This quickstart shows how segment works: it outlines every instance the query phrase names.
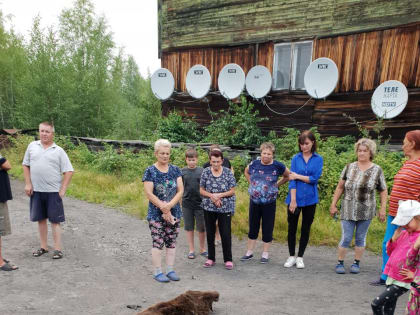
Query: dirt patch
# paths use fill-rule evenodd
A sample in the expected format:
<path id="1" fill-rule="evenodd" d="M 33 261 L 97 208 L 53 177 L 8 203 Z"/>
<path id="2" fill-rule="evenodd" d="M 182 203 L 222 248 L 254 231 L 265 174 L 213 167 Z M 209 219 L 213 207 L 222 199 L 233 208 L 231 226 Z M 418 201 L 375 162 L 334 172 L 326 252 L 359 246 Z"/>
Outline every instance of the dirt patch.
<path id="1" fill-rule="evenodd" d="M 283 264 L 288 256 L 287 246 L 276 243 L 272 247 L 270 264 L 262 265 L 256 259 L 243 263 L 238 260 L 244 253 L 246 242 L 233 239 L 233 250 L 235 269 L 231 271 L 223 269 L 221 248 L 217 248 L 218 265 L 208 270 L 201 267 L 205 259 L 201 257 L 192 260 L 186 259 L 187 247 L 184 232 L 179 237 L 176 269 L 182 281 L 163 284 L 153 281 L 150 254 L 151 240 L 147 223 L 110 208 L 65 197 L 66 222 L 63 227 L 64 259 L 56 261 L 51 259 L 51 253 L 37 258 L 32 257 L 32 251 L 39 247 L 37 225 L 29 221 L 28 198 L 23 194 L 24 183 L 13 180 L 12 187 L 15 199 L 9 203 L 13 234 L 2 239 L 5 257 L 19 265 L 20 269 L 14 272 L 0 272 L 0 314 L 134 314 L 138 311 L 129 309 L 126 305 L 140 305 L 142 310 L 157 302 L 171 299 L 187 290 L 216 291 L 220 292 L 220 300 L 214 304 L 214 314 L 371 314 L 370 302 L 384 287 L 369 287 L 368 282 L 378 276 L 380 269 L 380 257 L 367 252 L 362 262 L 362 272 L 357 275 L 337 275 L 334 271 L 336 252 L 334 248 L 320 247 L 309 247 L 305 255 L 306 269 L 284 268 Z M 407 293 L 399 299 L 396 314 L 402 314 L 408 297 Z M 258 244 L 256 256 L 260 254 L 262 244 Z"/>

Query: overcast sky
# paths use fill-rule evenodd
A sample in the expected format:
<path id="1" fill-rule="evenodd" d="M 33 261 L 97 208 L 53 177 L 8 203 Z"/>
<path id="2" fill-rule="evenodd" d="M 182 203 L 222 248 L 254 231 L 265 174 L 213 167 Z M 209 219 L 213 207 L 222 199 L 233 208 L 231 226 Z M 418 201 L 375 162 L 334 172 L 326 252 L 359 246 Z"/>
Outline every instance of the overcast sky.
<path id="1" fill-rule="evenodd" d="M 95 6 L 95 11 L 97 15 L 104 15 L 113 34 L 114 40 L 118 46 L 125 46 L 125 53 L 132 55 L 135 59 L 143 76 L 147 76 L 147 68 L 152 73 L 161 66 L 158 58 L 157 19 L 157 0 L 92 0 Z M 23 35 L 27 38 L 31 28 L 34 17 L 39 14 L 41 17 L 41 25 L 44 27 L 58 24 L 58 17 L 63 8 L 70 8 L 74 1 L 72 0 L 0 0 L 0 8 L 4 16 L 12 14 L 12 23 L 15 30 Z M 6 22 L 6 27 L 10 26 L 10 22 Z"/>

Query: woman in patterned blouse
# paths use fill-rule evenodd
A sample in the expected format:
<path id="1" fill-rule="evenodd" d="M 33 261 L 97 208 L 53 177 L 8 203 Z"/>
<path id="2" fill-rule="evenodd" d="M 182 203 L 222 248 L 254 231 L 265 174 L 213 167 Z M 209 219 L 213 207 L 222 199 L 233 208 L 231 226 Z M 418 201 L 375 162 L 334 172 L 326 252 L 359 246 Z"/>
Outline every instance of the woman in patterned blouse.
<path id="1" fill-rule="evenodd" d="M 154 148 L 157 161 L 151 166 L 146 169 L 142 180 L 144 183 L 144 190 L 149 202 L 147 218 L 151 232 L 153 246 L 152 249 L 152 260 L 154 268 L 154 279 L 160 282 L 178 281 L 180 279 L 173 269 L 175 258 L 175 253 L 176 241 L 179 231 L 179 224 L 182 213 L 179 202 L 183 194 L 183 186 L 181 170 L 177 167 L 169 163 L 171 144 L 167 139 L 160 139 L 155 142 Z M 161 253 L 164 246 L 166 247 L 166 275 L 162 272 L 161 265 Z"/>
<path id="2" fill-rule="evenodd" d="M 208 268 L 214 266 L 215 262 L 215 243 L 214 245 L 216 226 L 216 221 L 218 222 L 222 243 L 223 255 L 226 269 L 233 269 L 231 243 L 231 219 L 235 209 L 235 190 L 236 182 L 231 170 L 222 166 L 223 160 L 223 154 L 219 151 L 214 150 L 210 152 L 210 162 L 211 166 L 204 169 L 201 176 L 200 183 L 200 193 L 202 196 L 202 206 L 204 213 L 206 228 L 208 251 L 208 258 L 203 267 Z"/>
<path id="3" fill-rule="evenodd" d="M 387 197 L 387 187 L 383 171 L 380 166 L 376 165 L 372 161 L 376 152 L 376 143 L 370 139 L 362 138 L 355 145 L 355 149 L 357 156 L 357 161 L 346 165 L 341 174 L 339 182 L 335 191 L 329 213 L 333 216 L 337 214 L 338 210 L 336 205 L 342 194 L 340 217 L 342 228 L 342 236 L 338 248 L 338 263 L 335 269 L 337 274 L 344 274 L 346 271 L 344 267 L 344 260 L 347 248 L 350 246 L 353 236 L 354 231 L 356 228 L 355 241 L 355 258 L 353 263 L 350 268 L 350 273 L 360 273 L 360 268 L 359 264 L 365 248 L 366 238 L 367 232 L 372 219 L 376 214 L 376 203 L 375 192 L 376 190 L 380 192 L 381 205 L 379 213 L 379 218 L 383 223 L 385 216 Z"/>

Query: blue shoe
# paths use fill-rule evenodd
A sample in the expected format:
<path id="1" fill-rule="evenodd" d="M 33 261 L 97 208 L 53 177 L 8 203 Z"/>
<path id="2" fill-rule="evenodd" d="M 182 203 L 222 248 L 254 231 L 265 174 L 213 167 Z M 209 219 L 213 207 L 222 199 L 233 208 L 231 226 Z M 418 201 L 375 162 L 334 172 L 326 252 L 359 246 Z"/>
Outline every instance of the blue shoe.
<path id="1" fill-rule="evenodd" d="M 164 283 L 165 282 L 170 282 L 169 278 L 165 275 L 162 273 L 159 274 L 154 276 L 154 278 L 156 281 Z"/>
<path id="2" fill-rule="evenodd" d="M 360 266 L 357 264 L 352 264 L 350 268 L 350 273 L 357 274 L 360 272 Z"/>
<path id="3" fill-rule="evenodd" d="M 170 271 L 170 272 L 166 274 L 166 277 L 173 281 L 179 281 L 180 279 L 175 272 L 176 271 Z"/>
<path id="4" fill-rule="evenodd" d="M 239 259 L 241 260 L 239 261 L 247 261 L 251 259 L 252 257 L 253 259 L 253 254 L 249 255 L 245 255 Z"/>
<path id="5" fill-rule="evenodd" d="M 340 264 L 337 264 L 335 268 L 335 272 L 338 274 L 344 274 L 346 273 L 344 265 L 339 263 Z"/>
<path id="6" fill-rule="evenodd" d="M 261 264 L 265 264 L 269 262 L 269 258 L 261 257 L 260 262 Z"/>

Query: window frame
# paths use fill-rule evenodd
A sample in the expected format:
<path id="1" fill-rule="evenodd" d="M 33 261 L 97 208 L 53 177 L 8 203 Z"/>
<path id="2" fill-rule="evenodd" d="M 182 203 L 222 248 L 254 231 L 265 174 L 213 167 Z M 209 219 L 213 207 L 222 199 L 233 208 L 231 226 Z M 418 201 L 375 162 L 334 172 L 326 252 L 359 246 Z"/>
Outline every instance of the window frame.
<path id="1" fill-rule="evenodd" d="M 295 88 L 296 82 L 296 65 L 297 61 L 295 57 L 295 45 L 300 44 L 311 43 L 311 52 L 310 56 L 309 65 L 312 61 L 313 53 L 313 40 L 304 40 L 306 41 L 284 42 L 274 44 L 273 54 L 274 52 L 273 61 L 273 66 L 272 73 L 275 74 L 277 69 L 275 67 L 278 63 L 276 51 L 276 47 L 289 45 L 291 53 L 290 57 L 289 72 L 289 79 L 288 88 L 277 88 L 273 85 L 275 81 L 273 77 L 272 91 L 302 91 L 306 88 Z"/>

